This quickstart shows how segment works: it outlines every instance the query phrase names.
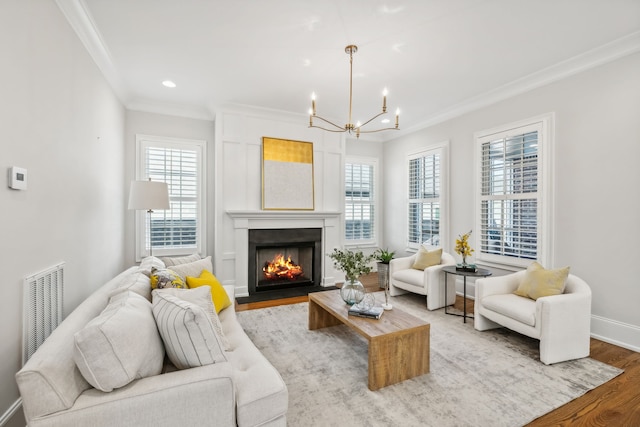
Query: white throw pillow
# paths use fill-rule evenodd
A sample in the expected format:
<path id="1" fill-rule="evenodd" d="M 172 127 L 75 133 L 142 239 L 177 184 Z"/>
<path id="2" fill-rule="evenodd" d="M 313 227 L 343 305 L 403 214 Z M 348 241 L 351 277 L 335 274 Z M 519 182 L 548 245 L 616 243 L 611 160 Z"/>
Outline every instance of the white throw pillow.
<path id="1" fill-rule="evenodd" d="M 204 309 L 211 319 L 215 331 L 223 346 L 226 351 L 230 350 L 230 345 L 228 340 L 224 334 L 221 323 L 212 300 L 211 293 L 211 288 L 208 286 L 201 286 L 201 287 L 190 289 L 168 288 L 154 290 L 154 292 L 163 292 L 177 297 L 185 301 L 195 304 Z"/>
<path id="2" fill-rule="evenodd" d="M 159 258 L 152 256 L 143 258 L 139 266 L 139 271 L 145 275 L 150 276 L 153 269 L 161 269 L 166 268 L 163 261 Z"/>
<path id="3" fill-rule="evenodd" d="M 166 267 L 189 263 L 197 261 L 201 259 L 201 257 L 198 253 L 194 253 L 194 254 L 186 256 L 174 257 L 162 257 L 160 258 L 164 263 Z"/>
<path id="4" fill-rule="evenodd" d="M 164 356 L 163 345 L 157 330 L 150 302 L 135 292 L 124 291 L 111 297 L 107 306 L 100 315 L 92 320 L 82 329 L 74 334 L 74 360 L 84 378 L 96 389 L 107 392 L 126 385 L 136 379 L 157 375 L 161 373 Z"/>
<path id="5" fill-rule="evenodd" d="M 195 304 L 183 300 L 166 292 L 152 292 L 153 311 L 158 329 L 165 345 L 165 349 L 170 361 L 179 369 L 184 369 L 222 362 L 227 360 L 221 343 L 215 332 L 211 319 L 204 309 Z"/>
<path id="6" fill-rule="evenodd" d="M 194 262 L 171 266 L 171 270 L 180 275 L 182 279 L 186 282 L 186 276 L 199 277 L 202 271 L 205 270 L 212 272 L 213 270 L 211 256 L 205 258 Z"/>
<path id="7" fill-rule="evenodd" d="M 127 290 L 132 291 L 144 297 L 151 303 L 151 289 L 150 278 L 146 275 L 142 273 L 138 270 L 127 276 L 122 281 L 121 285 L 117 288 L 112 291 L 110 296 L 113 296 L 119 293 Z"/>

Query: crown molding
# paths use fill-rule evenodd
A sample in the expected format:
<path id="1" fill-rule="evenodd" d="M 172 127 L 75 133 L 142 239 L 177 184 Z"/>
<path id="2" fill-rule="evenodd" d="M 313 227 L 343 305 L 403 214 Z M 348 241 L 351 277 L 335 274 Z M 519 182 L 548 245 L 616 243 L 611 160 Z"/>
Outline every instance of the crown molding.
<path id="1" fill-rule="evenodd" d="M 213 121 L 216 115 L 210 109 L 191 105 L 181 104 L 162 102 L 138 98 L 132 100 L 125 105 L 128 110 L 137 111 L 174 116 L 195 119 Z"/>
<path id="2" fill-rule="evenodd" d="M 57 5 L 69 23 L 113 90 L 122 103 L 126 106 L 129 96 L 125 86 L 113 62 L 112 57 L 83 0 L 55 0 Z"/>
<path id="3" fill-rule="evenodd" d="M 599 66 L 635 53 L 640 52 L 640 31 L 626 36 L 568 59 L 492 90 L 466 100 L 434 115 L 419 124 L 403 130 L 395 138 L 421 130 L 502 101 Z"/>

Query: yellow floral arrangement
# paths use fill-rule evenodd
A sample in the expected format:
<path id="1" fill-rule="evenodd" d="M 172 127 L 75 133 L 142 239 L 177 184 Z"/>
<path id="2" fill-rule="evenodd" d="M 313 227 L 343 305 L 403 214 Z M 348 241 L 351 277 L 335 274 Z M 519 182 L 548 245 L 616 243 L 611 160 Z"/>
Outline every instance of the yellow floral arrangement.
<path id="1" fill-rule="evenodd" d="M 470 256 L 475 251 L 469 245 L 468 240 L 472 232 L 472 230 L 460 236 L 456 241 L 455 252 L 462 256 L 462 264 L 465 265 L 466 263 L 466 257 Z"/>

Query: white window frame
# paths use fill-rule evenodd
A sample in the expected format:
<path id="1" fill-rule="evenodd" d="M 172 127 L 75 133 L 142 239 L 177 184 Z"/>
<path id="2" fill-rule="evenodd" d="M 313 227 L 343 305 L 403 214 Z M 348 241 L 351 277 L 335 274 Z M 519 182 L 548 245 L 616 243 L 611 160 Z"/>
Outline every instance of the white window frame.
<path id="1" fill-rule="evenodd" d="M 426 245 L 433 247 L 441 247 L 448 252 L 449 230 L 449 140 L 433 145 L 419 151 L 407 154 L 406 169 L 406 184 L 405 195 L 406 193 L 405 214 L 406 250 L 409 252 L 416 252 L 426 242 L 411 242 L 409 234 L 409 215 L 410 205 L 414 199 L 409 199 L 410 187 L 410 164 L 411 160 L 432 155 L 440 155 L 440 184 L 439 197 L 434 199 L 429 199 L 432 201 L 438 201 L 440 210 L 439 223 L 439 243 L 436 245 Z"/>
<path id="2" fill-rule="evenodd" d="M 145 147 L 154 147 L 196 150 L 198 158 L 197 162 L 198 168 L 197 181 L 198 185 L 197 198 L 197 208 L 196 245 L 182 248 L 164 248 L 154 246 L 153 256 L 176 256 L 197 253 L 204 255 L 207 246 L 206 241 L 206 221 L 207 215 L 206 208 L 207 204 L 206 197 L 207 192 L 206 183 L 206 141 L 136 134 L 136 180 L 147 180 L 145 165 L 146 161 L 145 156 Z M 138 210 L 135 215 L 135 249 L 137 262 L 150 254 L 146 247 L 148 243 L 146 218 L 147 212 Z"/>
<path id="3" fill-rule="evenodd" d="M 346 247 L 375 247 L 379 246 L 380 214 L 381 208 L 380 204 L 379 167 L 379 163 L 378 158 L 361 156 L 346 156 L 345 161 L 345 166 L 343 172 L 346 170 L 346 164 L 357 164 L 373 166 L 373 184 L 372 205 L 374 210 L 373 223 L 372 238 L 368 239 L 347 239 L 346 234 L 346 207 L 347 203 L 346 192 L 346 175 L 344 179 L 344 187 L 343 191 L 344 197 L 344 207 L 343 212 L 345 212 L 343 237 Z"/>
<path id="4" fill-rule="evenodd" d="M 488 198 L 494 198 L 498 197 L 502 200 L 509 200 L 527 198 L 534 198 L 537 202 L 536 223 L 537 231 L 537 261 L 546 266 L 550 266 L 553 259 L 553 202 L 552 186 L 553 178 L 554 114 L 550 113 L 481 131 L 474 133 L 475 151 L 476 186 L 475 193 L 475 228 L 478 232 L 473 235 L 474 240 L 475 258 L 477 263 L 509 270 L 518 270 L 527 267 L 532 261 L 531 259 L 487 253 L 481 251 L 480 232 L 482 228 L 482 202 Z M 483 143 L 526 133 L 532 131 L 538 131 L 537 174 L 537 190 L 535 194 L 530 193 L 498 196 L 482 196 L 482 147 Z"/>

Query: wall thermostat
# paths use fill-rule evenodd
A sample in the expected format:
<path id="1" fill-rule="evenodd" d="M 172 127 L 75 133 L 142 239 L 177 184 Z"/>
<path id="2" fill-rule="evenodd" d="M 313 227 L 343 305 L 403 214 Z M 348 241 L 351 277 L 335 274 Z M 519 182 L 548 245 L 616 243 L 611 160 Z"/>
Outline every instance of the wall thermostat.
<path id="1" fill-rule="evenodd" d="M 9 170 L 9 187 L 13 189 L 20 190 L 27 190 L 27 170 L 23 168 L 17 167 L 11 167 Z"/>

